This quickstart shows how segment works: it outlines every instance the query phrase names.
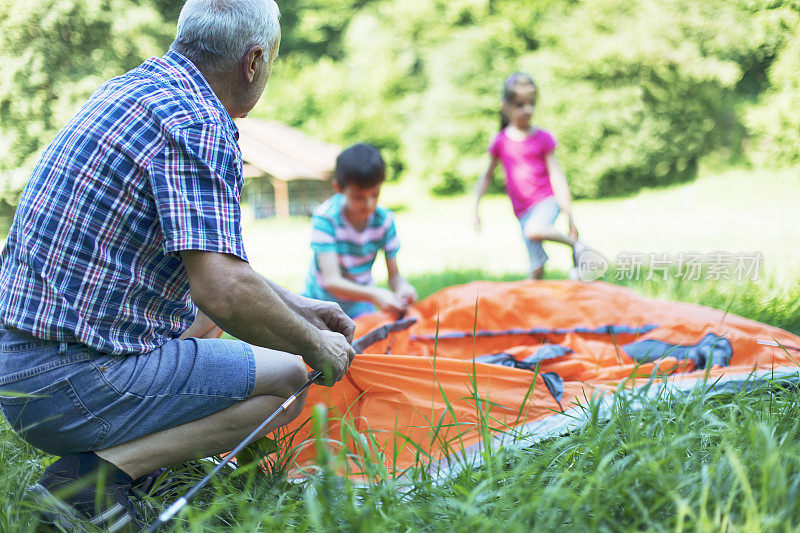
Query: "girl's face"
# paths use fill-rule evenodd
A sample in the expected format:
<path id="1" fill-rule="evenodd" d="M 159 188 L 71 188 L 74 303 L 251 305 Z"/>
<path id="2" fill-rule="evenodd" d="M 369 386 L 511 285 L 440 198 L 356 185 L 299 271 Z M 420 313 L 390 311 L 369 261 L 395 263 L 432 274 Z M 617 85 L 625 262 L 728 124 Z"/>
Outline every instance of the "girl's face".
<path id="1" fill-rule="evenodd" d="M 505 113 L 508 117 L 511 124 L 517 128 L 525 130 L 529 128 L 535 106 L 536 90 L 534 86 L 526 86 L 515 90 L 516 93 L 510 102 L 505 102 L 503 108 Z"/>

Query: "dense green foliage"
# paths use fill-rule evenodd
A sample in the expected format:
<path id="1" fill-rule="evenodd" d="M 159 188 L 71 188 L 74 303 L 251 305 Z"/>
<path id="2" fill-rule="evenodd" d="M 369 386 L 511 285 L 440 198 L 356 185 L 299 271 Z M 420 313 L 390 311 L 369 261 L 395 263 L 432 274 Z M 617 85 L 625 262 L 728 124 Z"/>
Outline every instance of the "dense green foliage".
<path id="1" fill-rule="evenodd" d="M 762 103 L 751 110 L 747 116 L 748 122 L 756 137 L 756 142 L 760 144 L 760 153 L 771 162 L 795 164 L 800 161 L 800 115 L 795 110 L 800 109 L 800 31 L 798 31 L 800 18 L 800 2 L 794 0 L 793 11 L 785 10 L 781 15 L 770 21 L 772 25 L 784 28 L 794 28 L 794 37 L 787 41 L 784 47 L 779 53 L 775 53 L 776 58 L 767 73 L 769 83 L 761 98 Z"/>
<path id="2" fill-rule="evenodd" d="M 540 85 L 541 100 L 536 119 L 539 124 L 554 131 L 562 143 L 558 153 L 576 195 L 595 197 L 694 178 L 699 157 L 720 148 L 737 155 L 742 149 L 742 140 L 754 136 L 753 150 L 776 155 L 775 162 L 791 162 L 799 155 L 797 89 L 798 4 L 794 2 L 608 0 L 581 2 L 434 0 L 410 4 L 399 0 L 366 1 L 339 0 L 334 10 L 315 0 L 298 0 L 283 8 L 291 12 L 282 60 L 260 113 L 277 117 L 343 144 L 366 139 L 384 148 L 397 171 L 416 177 L 442 192 L 461 190 L 486 164 L 485 147 L 496 128 L 502 78 L 517 68 L 532 73 Z M 303 21 L 308 17 L 326 30 L 315 32 Z M 347 25 L 333 15 L 348 9 L 350 14 Z"/>
<path id="3" fill-rule="evenodd" d="M 253 464 L 223 474 L 202 491 L 170 526 L 171 531 L 307 531 L 312 530 L 381 531 L 495 531 L 500 524 L 507 531 L 597 530 L 700 531 L 791 531 L 800 528 L 798 497 L 800 465 L 800 389 L 784 382 L 736 393 L 684 396 L 663 393 L 637 407 L 630 396 L 618 395 L 607 418 L 596 401 L 585 403 L 586 426 L 567 435 L 538 443 L 491 451 L 483 457 L 483 465 L 466 464 L 457 476 L 435 481 L 420 470 L 401 480 L 390 478 L 380 464 L 367 462 L 372 483 L 360 486 L 330 473 L 341 458 L 323 451 L 320 476 L 301 483 L 288 483 L 280 469 L 289 455 L 286 450 L 272 456 L 273 475 L 265 475 Z M 778 294 L 767 285 L 738 286 L 703 281 L 681 286 L 655 281 L 631 285 L 644 293 L 710 305 L 800 331 L 797 294 Z M 0 507 L 0 531 L 36 531 L 36 511 L 23 501 L 24 487 L 34 481 L 50 458 L 25 445 L 0 421 L 0 457 L 5 465 L 0 475 L 0 487 L 6 499 Z M 414 279 L 425 293 L 476 277 L 480 272 L 448 272 Z M 210 469 L 210 463 L 186 463 L 170 474 L 185 481 L 169 493 L 169 502 Z M 149 498 L 158 509 L 165 505 L 164 498 Z"/>
<path id="4" fill-rule="evenodd" d="M 281 56 L 257 115 L 275 117 L 335 143 L 370 141 L 383 148 L 395 178 L 411 177 L 442 193 L 463 190 L 486 165 L 485 147 L 496 129 L 502 79 L 517 68 L 532 73 L 541 87 L 536 123 L 554 132 L 560 141 L 559 156 L 577 196 L 592 197 L 630 192 L 640 187 L 693 179 L 699 157 L 717 149 L 738 155 L 746 146 L 752 156 L 778 164 L 800 162 L 800 3 L 796 0 L 608 0 L 551 2 L 543 0 L 288 0 L 281 3 L 284 33 Z M 138 64 L 145 56 L 163 53 L 172 38 L 181 0 L 44 0 L 40 2 L 0 0 L 0 62 L 4 75 L 0 83 L 0 168 L 26 167 L 99 83 Z M 13 203 L 20 183 L 5 172 L 0 197 Z"/>
<path id="5" fill-rule="evenodd" d="M 39 2 L 1 0 L 0 5 L 0 46 L 3 75 L 0 85 L 0 130 L 10 135 L 11 147 L 1 160 L 4 168 L 12 168 L 23 164 L 46 145 L 96 87 L 105 80 L 139 64 L 143 57 L 162 53 L 174 34 L 174 30 L 150 3 L 135 3 L 124 0 L 46 0 Z"/>

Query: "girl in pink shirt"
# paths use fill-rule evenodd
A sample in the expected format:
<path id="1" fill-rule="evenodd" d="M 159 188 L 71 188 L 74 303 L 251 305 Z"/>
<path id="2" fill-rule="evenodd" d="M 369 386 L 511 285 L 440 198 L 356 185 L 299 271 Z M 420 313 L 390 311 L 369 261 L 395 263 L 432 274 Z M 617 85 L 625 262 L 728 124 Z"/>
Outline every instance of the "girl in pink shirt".
<path id="1" fill-rule="evenodd" d="M 572 215 L 570 191 L 565 177 L 559 166 L 554 151 L 557 143 L 551 133 L 530 124 L 537 96 L 537 88 L 530 76 L 520 73 L 514 73 L 507 78 L 504 85 L 501 129 L 489 145 L 491 160 L 487 171 L 479 178 L 476 189 L 475 214 L 475 230 L 481 229 L 478 208 L 481 198 L 487 191 L 498 163 L 502 163 L 506 175 L 505 189 L 511 201 L 514 212 L 521 224 L 522 232 L 530 258 L 532 279 L 542 279 L 544 272 L 544 265 L 548 258 L 542 246 L 542 241 L 554 241 L 573 247 L 573 259 L 577 267 L 586 247 L 578 238 L 579 234 Z M 554 227 L 554 221 L 561 210 L 568 216 L 569 231 L 566 235 Z"/>

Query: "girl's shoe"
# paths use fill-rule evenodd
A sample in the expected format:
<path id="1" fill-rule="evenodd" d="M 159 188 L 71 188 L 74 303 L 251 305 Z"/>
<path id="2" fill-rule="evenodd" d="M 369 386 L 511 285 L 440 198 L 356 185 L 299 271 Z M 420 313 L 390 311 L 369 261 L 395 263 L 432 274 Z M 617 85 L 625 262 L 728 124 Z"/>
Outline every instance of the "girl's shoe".
<path id="1" fill-rule="evenodd" d="M 588 246 L 581 241 L 576 241 L 573 247 L 572 253 L 573 263 L 574 266 L 580 268 L 580 257 L 582 253 L 588 250 Z"/>

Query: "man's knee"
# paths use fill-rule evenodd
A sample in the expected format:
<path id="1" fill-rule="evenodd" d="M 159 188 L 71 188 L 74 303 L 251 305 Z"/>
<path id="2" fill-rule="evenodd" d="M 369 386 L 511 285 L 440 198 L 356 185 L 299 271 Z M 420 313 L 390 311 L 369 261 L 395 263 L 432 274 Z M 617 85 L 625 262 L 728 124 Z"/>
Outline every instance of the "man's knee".
<path id="1" fill-rule="evenodd" d="M 293 420 L 299 416 L 302 411 L 304 407 L 307 396 L 307 391 L 305 391 L 301 394 L 300 394 L 292 404 L 286 408 L 286 412 L 287 422 Z"/>
<path id="2" fill-rule="evenodd" d="M 253 346 L 253 351 L 256 363 L 256 386 L 253 394 L 276 396 L 287 398 L 301 387 L 308 379 L 307 369 L 301 358 L 295 355 Z"/>
<path id="3" fill-rule="evenodd" d="M 308 380 L 308 371 L 306 365 L 299 356 L 286 370 L 286 380 L 285 385 L 286 387 L 284 391 L 287 394 L 281 396 L 287 397 L 297 392 Z"/>
<path id="4" fill-rule="evenodd" d="M 298 357 L 285 367 L 284 380 L 277 393 L 280 397 L 287 398 L 294 394 L 305 385 L 308 380 L 308 374 L 307 369 L 302 360 Z M 304 406 L 307 395 L 307 389 L 295 399 L 286 409 L 284 414 L 285 420 L 284 424 L 295 419 L 301 412 Z"/>

